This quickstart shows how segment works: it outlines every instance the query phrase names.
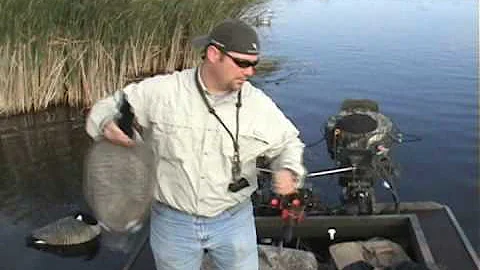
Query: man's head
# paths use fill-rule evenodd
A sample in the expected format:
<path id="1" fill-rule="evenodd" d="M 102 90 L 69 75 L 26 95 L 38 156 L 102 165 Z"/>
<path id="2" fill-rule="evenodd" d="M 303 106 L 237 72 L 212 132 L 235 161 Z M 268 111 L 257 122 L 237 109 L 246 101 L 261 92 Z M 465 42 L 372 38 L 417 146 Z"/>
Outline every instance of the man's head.
<path id="1" fill-rule="evenodd" d="M 254 29 L 247 24 L 240 20 L 233 19 L 229 19 L 216 26 L 208 35 L 201 36 L 196 38 L 192 41 L 193 45 L 200 48 L 204 48 L 211 44 L 219 47 L 228 52 L 233 52 L 252 55 L 258 55 L 260 47 L 257 34 Z"/>
<path id="2" fill-rule="evenodd" d="M 255 66 L 258 62 L 258 57 L 260 46 L 257 35 L 254 29 L 245 23 L 239 20 L 227 20 L 216 26 L 208 35 L 195 38 L 192 42 L 194 46 L 205 49 L 205 55 L 203 67 L 208 74 L 210 81 L 209 87 L 219 88 L 218 90 L 238 90 L 247 79 L 255 73 Z"/>

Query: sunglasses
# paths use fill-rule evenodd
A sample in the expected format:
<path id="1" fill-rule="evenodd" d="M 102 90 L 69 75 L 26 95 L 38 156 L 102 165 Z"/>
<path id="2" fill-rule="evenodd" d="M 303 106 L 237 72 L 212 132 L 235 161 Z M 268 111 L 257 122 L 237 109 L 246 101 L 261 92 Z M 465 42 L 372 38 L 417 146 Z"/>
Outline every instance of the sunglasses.
<path id="1" fill-rule="evenodd" d="M 259 62 L 259 60 L 253 62 L 246 60 L 237 58 L 232 56 L 228 53 L 221 47 L 217 46 L 214 44 L 212 44 L 212 45 L 225 55 L 229 57 L 237 66 L 244 69 L 249 67 L 253 67 L 254 68 Z"/>

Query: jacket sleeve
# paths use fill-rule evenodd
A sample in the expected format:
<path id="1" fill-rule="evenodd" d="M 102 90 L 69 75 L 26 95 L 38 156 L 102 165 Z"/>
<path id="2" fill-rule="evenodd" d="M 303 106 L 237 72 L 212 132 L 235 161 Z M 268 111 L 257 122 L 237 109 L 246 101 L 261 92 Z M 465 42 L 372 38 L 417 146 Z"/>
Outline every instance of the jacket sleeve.
<path id="1" fill-rule="evenodd" d="M 147 91 L 145 85 L 142 83 L 134 84 L 127 85 L 124 89 L 115 92 L 110 96 L 96 102 L 89 113 L 86 120 L 86 130 L 89 136 L 96 140 L 100 139 L 103 135 L 103 131 L 105 124 L 112 120 L 120 119 L 120 114 L 119 109 L 123 100 L 123 94 L 125 94 L 127 100 L 131 106 L 137 122 L 142 126 L 147 127 L 148 125 L 148 99 L 146 96 Z"/>
<path id="2" fill-rule="evenodd" d="M 282 169 L 288 169 L 294 172 L 297 177 L 297 187 L 302 187 L 306 173 L 306 170 L 303 164 L 303 157 L 304 145 L 299 138 L 299 132 L 293 124 L 280 110 L 271 100 L 269 104 L 263 108 L 267 108 L 264 112 L 267 116 L 265 125 L 268 129 L 268 136 L 272 146 L 265 152 L 266 157 L 271 160 L 271 169 L 275 171 Z"/>

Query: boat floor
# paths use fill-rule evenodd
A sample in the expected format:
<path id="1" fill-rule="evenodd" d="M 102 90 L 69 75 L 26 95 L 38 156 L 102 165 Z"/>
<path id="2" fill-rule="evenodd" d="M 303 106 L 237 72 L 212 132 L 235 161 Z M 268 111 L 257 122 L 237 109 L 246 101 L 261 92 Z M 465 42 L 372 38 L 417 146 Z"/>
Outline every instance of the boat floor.
<path id="1" fill-rule="evenodd" d="M 350 224 L 354 227 L 357 221 L 365 225 L 363 233 L 365 237 L 375 236 L 375 232 L 382 237 L 392 235 L 395 239 L 395 232 L 398 228 L 392 220 L 399 220 L 406 217 L 413 218 L 419 227 L 415 228 L 420 235 L 420 243 L 416 243 L 425 258 L 414 258 L 414 261 L 433 260 L 436 265 L 432 267 L 443 270 L 451 269 L 474 270 L 480 269 L 480 265 L 478 257 L 449 208 L 433 202 L 417 202 L 413 203 L 402 203 L 400 207 L 400 214 L 393 214 L 393 204 L 377 204 L 376 210 L 380 215 L 364 216 L 310 216 L 303 222 L 295 226 L 293 232 L 294 238 L 301 238 L 313 251 L 320 247 L 315 247 L 315 243 L 324 246 L 327 229 L 332 225 L 341 227 Z M 155 270 L 154 262 L 147 236 L 144 242 L 137 250 L 133 250 L 128 261 L 122 270 Z M 281 238 L 281 223 L 279 217 L 256 217 L 257 234 L 263 238 Z M 319 266 L 325 265 L 326 262 L 319 262 Z M 409 254 L 416 251 L 409 250 Z M 360 234 L 363 229 L 359 228 Z"/>

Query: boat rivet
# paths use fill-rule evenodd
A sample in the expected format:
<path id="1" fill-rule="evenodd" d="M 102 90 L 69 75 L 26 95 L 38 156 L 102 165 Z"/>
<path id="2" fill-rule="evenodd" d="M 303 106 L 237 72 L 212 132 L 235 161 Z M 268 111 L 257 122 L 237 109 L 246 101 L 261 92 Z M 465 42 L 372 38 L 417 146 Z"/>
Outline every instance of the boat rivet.
<path id="1" fill-rule="evenodd" d="M 328 231 L 327 231 L 330 237 L 330 240 L 334 240 L 335 234 L 336 234 L 336 230 L 333 228 L 329 228 Z"/>

